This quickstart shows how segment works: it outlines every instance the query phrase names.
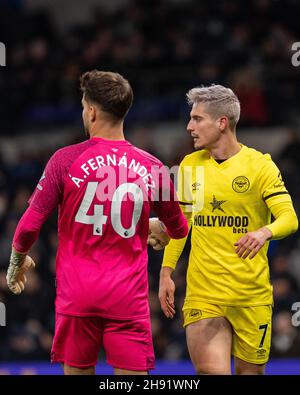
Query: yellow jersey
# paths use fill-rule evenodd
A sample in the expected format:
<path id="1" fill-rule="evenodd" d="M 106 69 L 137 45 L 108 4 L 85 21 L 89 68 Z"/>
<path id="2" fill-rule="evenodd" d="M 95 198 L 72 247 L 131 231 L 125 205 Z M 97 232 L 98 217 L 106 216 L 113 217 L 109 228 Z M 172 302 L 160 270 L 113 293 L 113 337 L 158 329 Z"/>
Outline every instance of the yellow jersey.
<path id="1" fill-rule="evenodd" d="M 263 154 L 251 148 L 241 145 L 241 150 L 236 154 L 223 162 L 219 163 L 211 157 L 209 151 L 205 150 L 197 151 L 185 157 L 180 165 L 178 177 L 178 197 L 189 224 L 192 228 L 191 239 L 191 248 L 187 273 L 187 287 L 184 308 L 197 308 L 197 302 L 205 302 L 222 305 L 235 306 L 245 306 L 268 305 L 273 304 L 273 292 L 269 276 L 269 269 L 267 256 L 268 242 L 264 245 L 252 260 L 239 258 L 235 251 L 234 243 L 248 232 L 255 231 L 271 222 L 270 206 L 284 202 L 291 202 L 291 198 L 286 189 L 279 170 L 272 160 L 270 154 Z M 179 240 L 171 240 L 164 253 L 163 265 L 175 268 L 187 238 Z"/>

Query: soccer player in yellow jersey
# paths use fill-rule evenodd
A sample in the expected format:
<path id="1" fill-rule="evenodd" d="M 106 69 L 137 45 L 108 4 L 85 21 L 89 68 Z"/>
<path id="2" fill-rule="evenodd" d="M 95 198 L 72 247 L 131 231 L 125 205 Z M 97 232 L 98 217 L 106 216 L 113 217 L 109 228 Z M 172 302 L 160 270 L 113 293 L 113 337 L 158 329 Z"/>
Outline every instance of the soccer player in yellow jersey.
<path id="1" fill-rule="evenodd" d="M 191 107 L 190 119 L 187 129 L 194 141 L 195 152 L 185 157 L 180 165 L 178 180 L 178 195 L 182 209 L 192 229 L 186 295 L 183 309 L 188 349 L 197 374 L 231 374 L 230 359 L 233 354 L 236 374 L 263 374 L 269 356 L 273 297 L 269 274 L 267 254 L 269 240 L 284 238 L 297 230 L 298 223 L 290 195 L 286 189 L 279 170 L 268 154 L 263 154 L 238 142 L 236 135 L 236 127 L 240 114 L 240 102 L 231 89 L 218 85 L 191 89 L 186 96 Z M 186 239 L 170 241 L 165 250 L 160 279 L 159 297 L 164 314 L 171 319 L 175 313 L 174 297 L 175 285 L 171 276 L 184 247 Z"/>

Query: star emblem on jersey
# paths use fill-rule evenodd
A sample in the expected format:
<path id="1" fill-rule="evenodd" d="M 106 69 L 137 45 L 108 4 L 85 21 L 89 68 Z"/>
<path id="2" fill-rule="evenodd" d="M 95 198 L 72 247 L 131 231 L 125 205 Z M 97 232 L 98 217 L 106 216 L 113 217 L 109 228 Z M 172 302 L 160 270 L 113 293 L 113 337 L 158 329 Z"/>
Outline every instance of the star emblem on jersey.
<path id="1" fill-rule="evenodd" d="M 214 212 L 215 210 L 219 210 L 225 213 L 225 212 L 221 206 L 222 204 L 226 202 L 226 200 L 222 200 L 218 201 L 215 196 L 216 195 L 213 195 L 213 199 L 210 203 L 212 206 L 212 211 Z"/>

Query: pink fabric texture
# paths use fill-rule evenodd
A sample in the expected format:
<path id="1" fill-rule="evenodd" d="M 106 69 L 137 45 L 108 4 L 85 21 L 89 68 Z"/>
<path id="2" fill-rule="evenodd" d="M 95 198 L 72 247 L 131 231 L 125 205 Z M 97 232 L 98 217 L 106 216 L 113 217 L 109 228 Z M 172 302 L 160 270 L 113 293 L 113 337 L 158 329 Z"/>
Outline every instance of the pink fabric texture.
<path id="1" fill-rule="evenodd" d="M 175 197 L 174 186 L 161 162 L 151 155 L 135 147 L 125 140 L 112 141 L 99 138 L 92 138 L 85 142 L 58 150 L 50 159 L 35 191 L 30 199 L 30 206 L 23 216 L 16 231 L 13 244 L 17 250 L 27 252 L 36 239 L 43 223 L 57 206 L 59 207 L 58 228 L 58 237 L 59 243 L 56 262 L 57 292 L 56 299 L 56 312 L 74 316 L 98 316 L 116 319 L 127 319 L 147 317 L 149 313 L 148 299 L 147 248 L 148 224 L 150 210 L 153 209 L 165 224 L 170 235 L 174 238 L 183 238 L 188 232 L 187 224 Z M 166 201 L 162 199 L 169 195 Z"/>
<path id="2" fill-rule="evenodd" d="M 154 368 L 154 354 L 151 331 L 150 318 L 143 318 L 127 321 L 114 320 L 97 317 L 73 317 L 60 314 L 56 314 L 56 322 L 55 335 L 51 352 L 51 362 L 61 362 L 73 367 L 80 368 L 86 368 L 94 366 L 97 364 L 99 348 L 104 347 L 106 356 L 107 363 L 115 368 L 139 371 L 147 371 Z"/>

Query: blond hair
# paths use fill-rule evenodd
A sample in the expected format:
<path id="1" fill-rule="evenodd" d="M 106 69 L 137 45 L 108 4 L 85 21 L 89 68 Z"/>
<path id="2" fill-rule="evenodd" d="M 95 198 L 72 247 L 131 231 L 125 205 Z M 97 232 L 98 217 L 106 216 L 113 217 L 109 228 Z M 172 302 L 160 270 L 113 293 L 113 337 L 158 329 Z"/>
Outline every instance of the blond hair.
<path id="1" fill-rule="evenodd" d="M 229 126 L 231 130 L 235 130 L 235 129 L 240 117 L 240 103 L 237 97 L 232 90 L 221 85 L 214 85 L 208 86 L 197 87 L 190 90 L 187 94 L 187 101 L 189 105 L 198 104 L 203 104 L 208 114 L 214 118 L 218 118 L 222 116 L 226 116 L 229 121 Z"/>

